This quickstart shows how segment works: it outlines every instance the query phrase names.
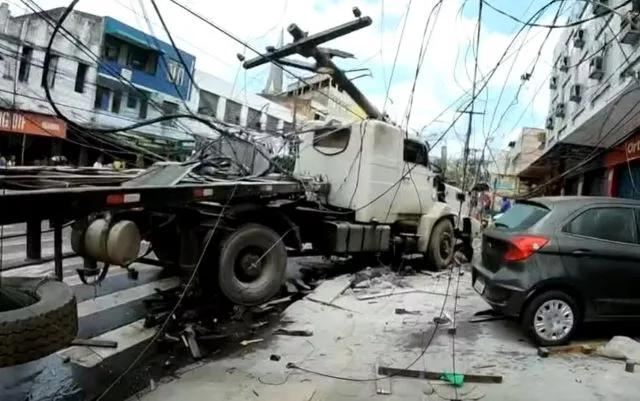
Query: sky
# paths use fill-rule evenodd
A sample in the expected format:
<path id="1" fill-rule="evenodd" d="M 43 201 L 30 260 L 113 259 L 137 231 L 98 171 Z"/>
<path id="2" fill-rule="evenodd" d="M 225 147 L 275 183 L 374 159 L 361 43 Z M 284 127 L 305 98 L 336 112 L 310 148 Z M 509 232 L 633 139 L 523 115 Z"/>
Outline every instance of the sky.
<path id="1" fill-rule="evenodd" d="M 282 30 L 293 22 L 311 34 L 353 20 L 352 7 L 357 6 L 363 15 L 373 18 L 373 25 L 324 45 L 352 53 L 357 58 L 336 62 L 345 69 L 368 68 L 366 75 L 354 81 L 370 100 L 397 122 L 406 126 L 406 117 L 409 113 L 409 127 L 422 133 L 437 153 L 440 146 L 446 145 L 450 155 L 461 154 L 469 116 L 459 112 L 468 107 L 471 96 L 476 51 L 475 38 L 478 22 L 478 0 L 354 0 L 350 1 L 328 0 L 178 0 L 203 17 L 259 51 L 277 43 Z M 486 143 L 495 152 L 516 138 L 522 127 L 544 127 L 549 103 L 548 83 L 553 49 L 563 29 L 527 27 L 495 12 L 485 5 L 482 11 L 477 75 L 478 89 L 474 110 L 480 114 L 473 114 L 471 148 L 482 149 Z M 195 55 L 197 68 L 234 83 L 237 93 L 262 91 L 268 75 L 267 66 L 244 71 L 236 55 L 240 53 L 249 58 L 255 56 L 254 52 L 179 8 L 169 0 L 156 0 L 171 33 L 180 48 Z M 149 0 L 81 0 L 75 9 L 99 15 L 108 15 L 166 40 L 166 36 Z M 549 1 L 487 0 L 492 5 L 526 22 Z M 561 5 L 558 24 L 565 22 L 570 10 L 579 0 L 560 0 L 539 14 L 538 24 L 551 24 Z M 35 0 L 44 9 L 68 5 L 69 0 Z M 24 13 L 25 7 L 20 0 L 10 0 L 12 13 Z M 302 70 L 287 69 L 297 77 L 285 74 L 287 82 L 309 75 Z M 425 27 L 428 39 L 421 65 L 418 59 Z M 528 82 L 520 78 L 536 65 Z M 412 107 L 408 105 L 415 80 Z M 292 38 L 284 31 L 285 44 Z M 363 72 L 351 72 L 350 77 L 360 76 Z M 416 81 L 416 68 L 419 64 L 420 70 Z M 442 141 L 434 143 L 446 131 Z"/>

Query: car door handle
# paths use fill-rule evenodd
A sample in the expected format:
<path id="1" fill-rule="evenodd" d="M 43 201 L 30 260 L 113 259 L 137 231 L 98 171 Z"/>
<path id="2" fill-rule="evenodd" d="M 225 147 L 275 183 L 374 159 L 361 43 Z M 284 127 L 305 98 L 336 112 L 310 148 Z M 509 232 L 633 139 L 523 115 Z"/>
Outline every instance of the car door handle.
<path id="1" fill-rule="evenodd" d="M 591 253 L 590 250 L 584 249 L 578 249 L 571 252 L 574 255 L 579 256 L 583 255 L 587 255 Z"/>

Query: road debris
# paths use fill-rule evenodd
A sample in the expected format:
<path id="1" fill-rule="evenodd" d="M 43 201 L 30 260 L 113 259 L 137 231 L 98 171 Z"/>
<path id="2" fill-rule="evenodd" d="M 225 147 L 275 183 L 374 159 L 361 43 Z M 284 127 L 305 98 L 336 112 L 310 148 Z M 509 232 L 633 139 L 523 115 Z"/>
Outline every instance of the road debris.
<path id="1" fill-rule="evenodd" d="M 315 289 L 314 292 L 308 295 L 307 299 L 325 304 L 331 304 L 349 288 L 351 287 L 353 278 L 349 275 L 343 275 L 330 280 L 326 280 Z"/>
<path id="2" fill-rule="evenodd" d="M 503 320 L 507 317 L 491 309 L 481 311 L 477 312 L 468 320 L 471 323 L 478 323 L 492 321 Z"/>
<path id="3" fill-rule="evenodd" d="M 596 351 L 598 355 L 612 359 L 629 361 L 631 362 L 640 363 L 640 343 L 626 336 L 615 336 L 603 346 L 599 347 Z"/>
<path id="4" fill-rule="evenodd" d="M 444 313 L 444 310 L 440 316 L 435 316 L 433 319 L 434 324 L 440 325 L 444 325 L 452 322 L 452 320 L 450 316 L 445 312 Z"/>
<path id="5" fill-rule="evenodd" d="M 633 373 L 635 368 L 635 363 L 633 362 L 627 361 L 625 364 L 625 371 L 629 373 Z"/>
<path id="6" fill-rule="evenodd" d="M 356 299 L 361 301 L 392 296 L 401 295 L 412 293 L 422 293 L 443 296 L 447 296 L 446 293 L 431 291 L 422 290 L 414 289 L 404 289 L 402 290 L 396 290 L 378 293 L 363 295 L 356 297 Z M 458 295 L 462 298 L 464 296 Z"/>
<path id="7" fill-rule="evenodd" d="M 545 358 L 551 355 L 560 354 L 578 353 L 587 354 L 591 354 L 595 351 L 595 347 L 593 345 L 585 343 L 575 343 L 561 346 L 557 346 L 539 347 L 537 351 L 538 356 Z"/>
<path id="8" fill-rule="evenodd" d="M 385 376 L 397 376 L 430 380 L 447 380 L 448 375 L 452 375 L 452 373 L 448 372 L 421 371 L 417 370 L 403 369 L 379 366 L 378 369 L 378 374 Z M 463 380 L 464 382 L 475 383 L 495 384 L 502 383 L 503 377 L 499 375 L 460 374 L 455 374 L 456 376 L 455 381 Z"/>
<path id="9" fill-rule="evenodd" d="M 283 329 L 281 328 L 276 330 L 272 333 L 275 335 L 298 336 L 303 337 L 309 337 L 313 336 L 313 332 L 309 330 L 293 330 Z"/>
<path id="10" fill-rule="evenodd" d="M 241 341 L 240 344 L 241 346 L 246 347 L 244 346 L 250 345 L 256 343 L 262 342 L 264 340 L 261 338 L 257 338 L 259 339 L 245 340 Z"/>
<path id="11" fill-rule="evenodd" d="M 276 361 L 276 362 L 281 360 L 281 359 L 280 355 L 275 354 L 271 354 L 270 356 L 270 360 L 272 361 Z"/>
<path id="12" fill-rule="evenodd" d="M 376 394 L 383 395 L 392 395 L 391 382 L 391 378 L 389 377 L 382 376 L 378 374 L 378 370 L 379 366 L 376 364 L 374 367 L 374 375 L 376 379 L 374 383 L 376 391 Z"/>
<path id="13" fill-rule="evenodd" d="M 396 308 L 395 310 L 395 314 L 402 315 L 406 315 L 404 314 L 411 315 L 419 315 L 422 313 L 419 311 L 413 311 L 407 310 L 403 308 Z"/>

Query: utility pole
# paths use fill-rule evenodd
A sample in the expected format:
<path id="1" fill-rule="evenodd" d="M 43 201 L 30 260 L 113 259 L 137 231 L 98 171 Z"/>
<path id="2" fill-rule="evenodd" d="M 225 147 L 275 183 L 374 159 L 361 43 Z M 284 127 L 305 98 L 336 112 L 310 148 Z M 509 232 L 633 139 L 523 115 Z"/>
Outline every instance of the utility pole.
<path id="1" fill-rule="evenodd" d="M 478 62 L 482 13 L 483 5 L 483 1 L 479 0 L 478 20 L 476 38 L 476 60 L 474 68 L 471 96 L 472 96 L 471 103 L 468 110 L 463 111 L 461 112 L 469 115 L 468 120 L 468 127 L 465 140 L 463 168 L 463 180 L 461 190 L 466 193 L 467 177 L 467 168 L 470 150 L 469 148 L 470 138 L 472 133 L 473 123 L 473 114 L 482 114 L 484 113 L 474 111 L 476 92 L 476 85 L 478 66 Z"/>
<path id="2" fill-rule="evenodd" d="M 355 18 L 354 20 L 316 34 L 310 35 L 295 24 L 291 24 L 287 29 L 288 33 L 293 37 L 293 42 L 278 48 L 268 47 L 266 54 L 257 57 L 243 62 L 243 68 L 250 69 L 271 62 L 317 73 L 329 74 L 338 86 L 347 93 L 360 108 L 366 113 L 369 118 L 383 120 L 387 118 L 379 111 L 353 83 L 346 75 L 333 61 L 333 57 L 344 58 L 353 58 L 353 55 L 339 50 L 322 47 L 319 45 L 372 25 L 371 17 L 362 16 L 358 8 L 354 7 L 352 11 Z M 315 59 L 315 64 L 300 61 L 286 58 L 295 54 Z"/>

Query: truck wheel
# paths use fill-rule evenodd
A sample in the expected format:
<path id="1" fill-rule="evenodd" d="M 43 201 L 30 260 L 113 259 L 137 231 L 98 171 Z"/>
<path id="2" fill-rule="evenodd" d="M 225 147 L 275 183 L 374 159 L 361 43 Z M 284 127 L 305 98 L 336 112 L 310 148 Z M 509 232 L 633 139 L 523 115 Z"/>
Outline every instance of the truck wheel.
<path id="1" fill-rule="evenodd" d="M 270 228 L 256 224 L 247 224 L 239 228 L 228 237 L 223 243 L 219 259 L 218 282 L 221 291 L 228 299 L 237 304 L 246 305 L 253 305 L 265 302 L 275 295 L 280 289 L 285 277 L 287 262 L 287 255 L 286 248 L 280 236 Z"/>
<path id="2" fill-rule="evenodd" d="M 427 251 L 426 257 L 428 265 L 429 266 L 437 270 L 441 270 L 447 267 L 453 259 L 455 242 L 454 229 L 452 222 L 448 219 L 443 219 L 438 222 L 432 230 Z"/>
<path id="3" fill-rule="evenodd" d="M 68 346 L 75 337 L 78 329 L 77 306 L 75 297 L 70 287 L 63 283 L 55 281 L 44 281 L 38 278 L 12 277 L 3 277 L 0 286 L 0 368 L 24 363 L 44 357 Z"/>
<path id="4" fill-rule="evenodd" d="M 558 291 L 548 291 L 535 296 L 527 306 L 522 316 L 522 326 L 524 331 L 531 336 L 536 344 L 542 346 L 551 346 L 562 345 L 568 342 L 573 334 L 579 322 L 579 312 L 574 299 L 564 292 Z"/>

